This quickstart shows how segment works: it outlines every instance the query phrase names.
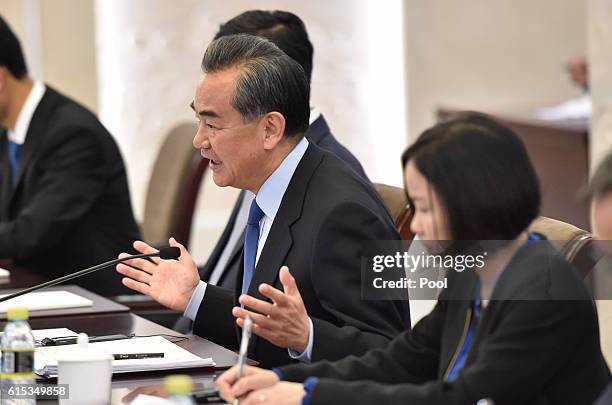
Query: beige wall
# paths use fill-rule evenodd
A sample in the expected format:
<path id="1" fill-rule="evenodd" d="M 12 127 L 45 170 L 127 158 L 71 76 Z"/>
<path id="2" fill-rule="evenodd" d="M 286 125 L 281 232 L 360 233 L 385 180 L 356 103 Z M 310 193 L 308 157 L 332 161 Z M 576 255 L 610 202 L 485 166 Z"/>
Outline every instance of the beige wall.
<path id="1" fill-rule="evenodd" d="M 24 15 L 25 13 L 23 0 L 3 0 L 0 4 L 0 14 L 2 14 L 3 18 L 8 21 L 14 31 L 19 38 L 25 38 L 25 19 Z"/>
<path id="2" fill-rule="evenodd" d="M 403 69 L 402 4 L 400 0 L 389 0 L 377 3 L 367 0 L 313 0 L 308 2 L 228 0 L 222 3 L 210 0 L 182 0 L 178 2 L 163 0 L 97 0 L 95 4 L 100 101 L 100 117 L 118 140 L 127 160 L 134 205 L 138 216 L 143 212 L 148 179 L 159 145 L 169 129 L 181 120 L 196 120 L 187 105 L 192 101 L 200 74 L 200 61 L 206 46 L 212 39 L 220 23 L 246 10 L 256 7 L 264 9 L 284 9 L 295 12 L 305 21 L 315 49 L 312 101 L 325 115 L 335 135 L 357 155 L 373 180 L 401 185 L 399 154 L 405 144 L 405 134 Z M 204 199 L 200 201 L 193 233 L 196 257 L 205 258 L 212 247 L 232 205 L 235 190 L 215 188 L 209 181 L 205 186 Z"/>
<path id="3" fill-rule="evenodd" d="M 421 131 L 434 122 L 436 105 L 445 104 L 464 108 L 507 109 L 523 109 L 555 103 L 580 94 L 569 82 L 564 71 L 564 61 L 575 55 L 584 55 L 586 48 L 585 2 L 581 0 L 455 0 L 405 1 L 407 77 L 410 139 L 414 139 Z"/>
<path id="4" fill-rule="evenodd" d="M 42 21 L 43 59 L 45 81 L 81 102 L 93 111 L 97 111 L 98 101 L 94 27 L 93 0 L 40 0 Z"/>
<path id="5" fill-rule="evenodd" d="M 21 42 L 31 75 L 35 78 L 43 80 L 97 112 L 97 92 L 93 0 L 1 0 L 0 5 L 0 12 L 15 31 Z"/>

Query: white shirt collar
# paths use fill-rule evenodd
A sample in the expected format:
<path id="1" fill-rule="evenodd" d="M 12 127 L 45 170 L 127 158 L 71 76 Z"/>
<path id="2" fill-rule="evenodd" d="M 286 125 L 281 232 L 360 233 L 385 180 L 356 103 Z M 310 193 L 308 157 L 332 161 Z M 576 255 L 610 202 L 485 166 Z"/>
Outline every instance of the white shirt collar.
<path id="1" fill-rule="evenodd" d="M 275 217 L 290 181 L 309 144 L 305 136 L 285 158 L 283 161 L 264 183 L 256 196 L 256 200 L 258 205 L 267 217 L 273 221 Z"/>
<path id="2" fill-rule="evenodd" d="M 310 108 L 309 125 L 312 125 L 314 121 L 320 117 L 321 115 L 321 113 L 316 107 L 312 106 Z"/>
<path id="3" fill-rule="evenodd" d="M 20 111 L 13 130 L 8 129 L 7 131 L 9 140 L 18 144 L 24 144 L 32 117 L 45 92 L 46 88 L 42 82 L 35 80 L 33 86 L 25 102 Z"/>

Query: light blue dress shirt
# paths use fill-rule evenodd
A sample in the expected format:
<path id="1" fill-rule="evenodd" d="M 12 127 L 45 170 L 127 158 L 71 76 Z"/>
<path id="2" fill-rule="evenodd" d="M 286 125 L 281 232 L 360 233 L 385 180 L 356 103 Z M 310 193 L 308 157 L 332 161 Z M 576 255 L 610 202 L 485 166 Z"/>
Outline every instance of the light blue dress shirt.
<path id="1" fill-rule="evenodd" d="M 258 205 L 265 214 L 260 222 L 260 234 L 257 248 L 256 265 L 258 261 L 279 208 L 287 188 L 296 169 L 307 149 L 309 144 L 306 138 L 303 138 L 294 148 L 263 184 L 255 198 Z M 189 302 L 185 311 L 184 316 L 194 321 L 205 294 L 207 283 L 200 280 Z M 313 322 L 309 319 L 310 327 L 308 345 L 304 353 L 299 353 L 289 350 L 289 353 L 292 358 L 305 362 L 310 362 L 313 343 Z"/>

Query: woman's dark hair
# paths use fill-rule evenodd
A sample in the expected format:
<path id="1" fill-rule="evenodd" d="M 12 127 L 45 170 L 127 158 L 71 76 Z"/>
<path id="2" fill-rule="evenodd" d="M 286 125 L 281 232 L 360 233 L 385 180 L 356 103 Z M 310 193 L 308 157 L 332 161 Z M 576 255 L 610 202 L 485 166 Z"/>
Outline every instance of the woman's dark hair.
<path id="1" fill-rule="evenodd" d="M 413 162 L 420 173 L 425 177 L 437 194 L 446 210 L 451 233 L 454 240 L 510 240 L 516 238 L 538 215 L 540 203 L 540 193 L 538 180 L 523 143 L 514 132 L 486 115 L 471 112 L 461 114 L 447 121 L 442 122 L 423 132 L 415 143 L 406 149 L 402 156 L 404 170 L 409 161 Z"/>

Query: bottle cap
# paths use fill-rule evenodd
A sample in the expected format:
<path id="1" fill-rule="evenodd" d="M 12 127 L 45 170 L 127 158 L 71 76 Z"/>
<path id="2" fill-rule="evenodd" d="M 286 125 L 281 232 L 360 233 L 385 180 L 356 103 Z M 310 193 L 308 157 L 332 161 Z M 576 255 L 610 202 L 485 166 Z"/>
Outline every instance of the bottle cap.
<path id="1" fill-rule="evenodd" d="M 85 333 L 79 333 L 77 336 L 77 344 L 80 349 L 86 349 L 88 348 L 89 338 L 87 334 Z"/>
<path id="2" fill-rule="evenodd" d="M 72 346 L 66 346 L 65 349 L 58 353 L 58 363 L 63 362 L 80 362 L 103 361 L 111 361 L 112 357 L 108 352 L 93 348 L 89 344 L 89 340 L 88 335 L 84 333 L 80 333 L 77 337 L 77 342 L 76 347 Z"/>
<path id="3" fill-rule="evenodd" d="M 188 394 L 192 392 L 193 388 L 193 382 L 191 377 L 187 375 L 170 375 L 165 378 L 164 383 L 165 389 L 167 395 L 175 395 Z"/>
<path id="4" fill-rule="evenodd" d="M 28 308 L 24 307 L 9 307 L 7 311 L 7 317 L 9 321 L 14 321 L 27 320 L 29 315 L 28 310 Z"/>

